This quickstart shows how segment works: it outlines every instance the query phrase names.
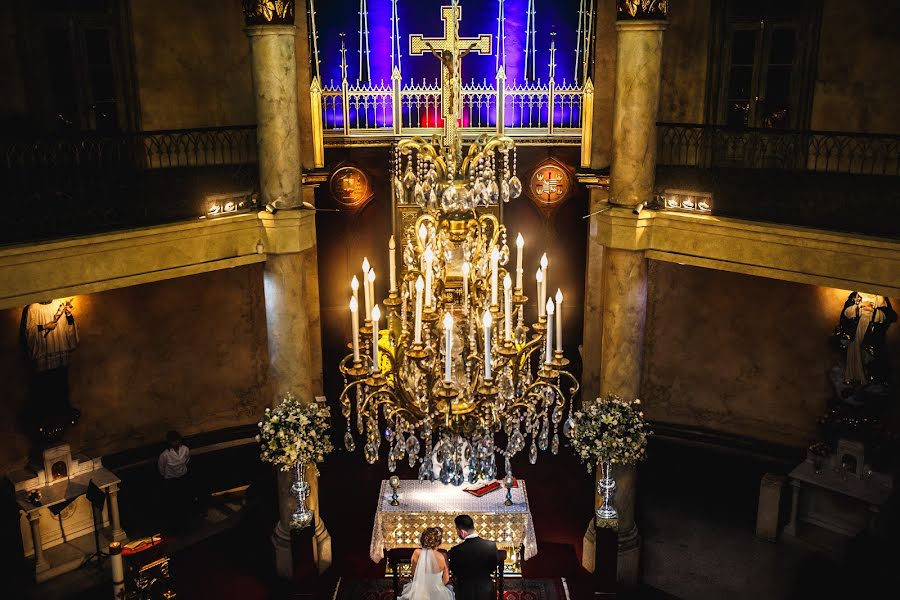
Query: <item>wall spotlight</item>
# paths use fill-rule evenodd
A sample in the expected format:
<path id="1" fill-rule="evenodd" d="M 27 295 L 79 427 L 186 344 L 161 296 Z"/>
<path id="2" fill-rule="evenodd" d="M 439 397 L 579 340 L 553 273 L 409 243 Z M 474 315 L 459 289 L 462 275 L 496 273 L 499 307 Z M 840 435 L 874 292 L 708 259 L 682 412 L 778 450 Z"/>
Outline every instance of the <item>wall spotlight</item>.
<path id="1" fill-rule="evenodd" d="M 645 206 L 645 202 L 642 202 L 638 204 L 633 208 L 633 214 L 638 215 L 641 213 Z"/>

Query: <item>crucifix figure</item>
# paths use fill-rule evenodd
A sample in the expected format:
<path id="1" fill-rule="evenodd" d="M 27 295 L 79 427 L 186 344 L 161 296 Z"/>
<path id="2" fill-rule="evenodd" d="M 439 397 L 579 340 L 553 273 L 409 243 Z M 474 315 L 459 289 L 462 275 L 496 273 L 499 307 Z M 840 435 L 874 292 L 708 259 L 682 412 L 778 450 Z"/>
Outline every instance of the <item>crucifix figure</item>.
<path id="1" fill-rule="evenodd" d="M 429 51 L 441 60 L 442 68 L 442 100 L 441 113 L 444 120 L 445 136 L 444 143 L 451 144 L 455 140 L 461 109 L 460 86 L 461 86 L 460 59 L 473 51 L 481 55 L 490 55 L 492 50 L 492 34 L 482 34 L 475 38 L 459 38 L 459 21 L 461 17 L 461 7 L 454 4 L 453 6 L 441 6 L 441 15 L 444 25 L 444 34 L 442 38 L 426 38 L 420 34 L 411 34 L 410 39 L 410 56 L 420 56 Z"/>

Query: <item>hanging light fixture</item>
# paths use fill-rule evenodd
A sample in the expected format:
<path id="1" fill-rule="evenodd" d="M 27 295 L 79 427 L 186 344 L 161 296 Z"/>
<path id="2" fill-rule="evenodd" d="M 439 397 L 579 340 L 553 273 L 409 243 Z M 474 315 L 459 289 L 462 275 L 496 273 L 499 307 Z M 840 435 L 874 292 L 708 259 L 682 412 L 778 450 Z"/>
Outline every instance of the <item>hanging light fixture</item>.
<path id="1" fill-rule="evenodd" d="M 552 333 L 561 326 L 561 291 L 554 297 L 547 296 L 548 260 L 544 253 L 537 274 L 536 321 L 526 325 L 523 285 L 524 238 L 517 236 L 516 272 L 512 273 L 506 227 L 485 208 L 520 197 L 523 185 L 516 174 L 515 141 L 501 134 L 479 136 L 464 155 L 456 124 L 445 122 L 444 135 L 427 140 L 418 136 L 400 141 L 394 148 L 392 191 L 398 203 L 418 206 L 419 216 L 401 238 L 399 273 L 395 239 L 389 241 L 390 291 L 380 304 L 384 312 L 371 313 L 360 326 L 357 291 L 351 301 L 352 351 L 339 363 L 345 384 L 339 399 L 347 426 L 343 441 L 348 451 L 355 451 L 359 438 L 367 462 L 377 462 L 382 444 L 387 444 L 387 467 L 392 473 L 401 459 L 419 467 L 418 478 L 456 484 L 499 477 L 498 460 L 503 458 L 505 474 L 511 474 L 510 458 L 526 449 L 531 463 L 536 462 L 539 450 L 558 451 L 560 430 L 569 430 L 572 399 L 580 387 L 562 351 L 562 332 Z M 362 280 L 367 298 L 375 305 L 374 271 L 366 260 Z"/>

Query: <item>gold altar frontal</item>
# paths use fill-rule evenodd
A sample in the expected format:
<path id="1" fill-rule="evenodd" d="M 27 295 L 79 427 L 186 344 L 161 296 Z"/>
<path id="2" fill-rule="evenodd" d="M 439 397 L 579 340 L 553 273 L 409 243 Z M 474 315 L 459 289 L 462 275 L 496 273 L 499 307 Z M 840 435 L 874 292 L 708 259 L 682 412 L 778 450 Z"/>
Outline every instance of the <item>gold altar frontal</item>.
<path id="1" fill-rule="evenodd" d="M 521 562 L 537 554 L 536 539 L 524 480 L 518 480 L 518 486 L 512 489 L 512 505 L 505 505 L 506 491 L 503 486 L 479 498 L 465 491 L 466 486 L 445 485 L 439 482 L 423 482 L 416 480 L 402 480 L 398 489 L 398 506 L 391 505 L 392 491 L 387 481 L 382 482 L 370 548 L 370 557 L 375 563 L 384 559 L 385 551 L 395 548 L 419 548 L 421 532 L 428 527 L 440 527 L 444 533 L 442 548 L 447 549 L 459 543 L 454 522 L 456 515 L 465 514 L 472 516 L 479 537 L 496 541 L 498 547 L 507 550 L 506 573 L 511 574 L 521 573 Z"/>

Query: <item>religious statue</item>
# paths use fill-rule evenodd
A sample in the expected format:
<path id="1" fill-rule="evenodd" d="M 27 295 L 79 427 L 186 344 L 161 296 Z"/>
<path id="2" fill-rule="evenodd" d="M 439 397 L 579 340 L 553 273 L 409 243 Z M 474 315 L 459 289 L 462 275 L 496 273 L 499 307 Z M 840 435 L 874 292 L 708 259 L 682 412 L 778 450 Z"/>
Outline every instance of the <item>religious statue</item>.
<path id="1" fill-rule="evenodd" d="M 437 50 L 430 41 L 426 41 L 425 46 L 442 62 L 442 118 L 447 119 L 457 119 L 461 113 L 460 79 L 458 75 L 459 60 L 467 55 L 478 46 L 478 42 L 473 42 L 466 48 L 461 50 L 458 55 L 447 49 Z"/>
<path id="2" fill-rule="evenodd" d="M 888 384 L 889 364 L 885 354 L 885 336 L 890 325 L 897 320 L 897 313 L 893 310 L 890 300 L 883 296 L 867 296 L 855 291 L 850 293 L 844 305 L 835 334 L 846 351 L 846 362 L 843 372 L 844 384 L 861 385 L 872 383 Z"/>
<path id="3" fill-rule="evenodd" d="M 29 428 L 45 441 L 55 441 L 59 439 L 68 425 L 76 423 L 81 413 L 70 405 L 69 398 L 68 367 L 72 352 L 76 349 L 79 339 L 74 317 L 72 300 L 52 300 L 28 305 L 23 312 L 23 334 L 26 352 L 32 368 L 31 379 L 31 399 L 26 415 Z"/>

